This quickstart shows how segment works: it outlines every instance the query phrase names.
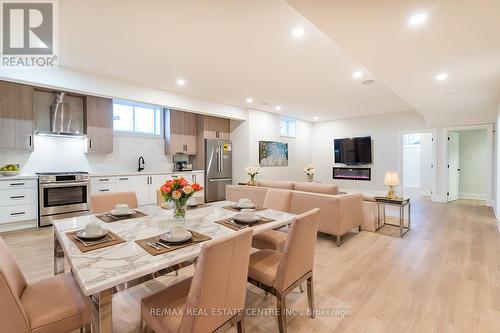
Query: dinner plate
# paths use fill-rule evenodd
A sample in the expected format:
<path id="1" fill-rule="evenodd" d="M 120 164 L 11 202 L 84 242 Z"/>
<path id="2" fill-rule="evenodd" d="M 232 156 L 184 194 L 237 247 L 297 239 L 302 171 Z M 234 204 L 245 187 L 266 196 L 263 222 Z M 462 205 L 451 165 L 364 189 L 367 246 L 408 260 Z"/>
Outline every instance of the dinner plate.
<path id="1" fill-rule="evenodd" d="M 234 219 L 235 222 L 239 224 L 252 224 L 257 222 L 260 221 L 261 217 L 257 215 L 255 215 L 249 218 L 250 217 L 244 217 L 240 214 L 236 214 L 233 219 Z"/>
<path id="2" fill-rule="evenodd" d="M 88 234 L 85 230 L 81 230 L 76 233 L 76 236 L 81 239 L 86 240 L 97 240 L 102 238 L 106 236 L 109 232 L 107 229 L 102 229 L 100 233 L 91 235 L 92 234 Z"/>
<path id="3" fill-rule="evenodd" d="M 163 234 L 160 236 L 160 240 L 163 242 L 173 244 L 182 243 L 187 241 L 191 239 L 192 238 L 192 234 L 188 231 L 186 231 L 186 235 L 185 235 L 181 237 L 176 237 L 175 239 L 173 236 L 172 238 L 170 233 Z"/>
<path id="4" fill-rule="evenodd" d="M 115 208 L 114 210 L 110 211 L 110 215 L 118 217 L 128 216 L 134 214 L 135 212 L 134 210 L 130 209 L 129 212 L 117 212 Z"/>

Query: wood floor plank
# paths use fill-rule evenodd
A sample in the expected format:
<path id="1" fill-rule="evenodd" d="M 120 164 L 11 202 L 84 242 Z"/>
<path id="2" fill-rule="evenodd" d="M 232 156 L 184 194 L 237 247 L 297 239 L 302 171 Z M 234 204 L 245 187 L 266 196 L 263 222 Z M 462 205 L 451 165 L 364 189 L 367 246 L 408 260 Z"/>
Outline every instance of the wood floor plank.
<path id="1" fill-rule="evenodd" d="M 288 319 L 288 332 L 371 332 L 498 332 L 500 325 L 500 236 L 497 222 L 491 209 L 484 206 L 482 202 L 461 200 L 447 204 L 433 203 L 425 198 L 417 198 L 412 204 L 412 229 L 403 239 L 399 238 L 399 227 L 385 227 L 382 233 L 360 232 L 353 231 L 344 239 L 341 247 L 336 246 L 334 237 L 319 234 L 316 250 L 316 260 L 314 273 L 316 309 L 336 310 L 335 315 L 317 315 L 315 320 L 307 316 L 307 295 L 296 290 L 289 296 L 288 305 L 296 315 Z M 1 235 L 18 260 L 29 283 L 52 275 L 53 237 L 51 227 L 36 230 L 20 231 Z M 193 274 L 193 266 L 181 270 L 181 277 L 165 276 L 115 295 L 113 299 L 113 319 L 116 332 L 138 332 L 140 299 L 161 289 L 176 279 Z M 277 323 L 273 313 L 276 303 L 273 297 L 250 285 L 247 294 L 247 307 L 269 310 L 269 316 L 250 316 L 245 321 L 247 332 L 268 333 L 277 331 Z"/>

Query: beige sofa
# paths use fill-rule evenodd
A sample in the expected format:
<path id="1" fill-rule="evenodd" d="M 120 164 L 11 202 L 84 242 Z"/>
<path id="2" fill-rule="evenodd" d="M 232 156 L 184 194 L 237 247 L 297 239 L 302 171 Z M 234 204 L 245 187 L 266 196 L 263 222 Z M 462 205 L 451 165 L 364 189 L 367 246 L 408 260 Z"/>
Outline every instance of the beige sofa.
<path id="1" fill-rule="evenodd" d="M 290 212 L 296 214 L 302 214 L 314 208 L 320 208 L 320 213 L 319 232 L 337 236 L 337 245 L 340 245 L 341 236 L 353 229 L 361 227 L 363 223 L 363 198 L 362 194 L 338 194 L 338 186 L 329 184 L 300 183 L 273 181 L 260 181 L 257 186 L 235 185 L 228 185 L 226 188 L 226 199 L 232 201 L 237 201 L 241 198 L 248 198 L 252 200 L 256 206 L 262 207 L 268 188 L 278 188 L 291 191 L 292 193 L 291 197 Z"/>

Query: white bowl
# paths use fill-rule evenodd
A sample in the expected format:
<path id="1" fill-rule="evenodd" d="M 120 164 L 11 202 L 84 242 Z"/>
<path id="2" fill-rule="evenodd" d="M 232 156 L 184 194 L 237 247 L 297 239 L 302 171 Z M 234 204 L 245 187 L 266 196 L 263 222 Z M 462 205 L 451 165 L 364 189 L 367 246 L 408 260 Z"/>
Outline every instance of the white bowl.
<path id="1" fill-rule="evenodd" d="M 15 176 L 19 174 L 20 172 L 20 170 L 16 170 L 18 171 L 0 171 L 3 176 Z"/>

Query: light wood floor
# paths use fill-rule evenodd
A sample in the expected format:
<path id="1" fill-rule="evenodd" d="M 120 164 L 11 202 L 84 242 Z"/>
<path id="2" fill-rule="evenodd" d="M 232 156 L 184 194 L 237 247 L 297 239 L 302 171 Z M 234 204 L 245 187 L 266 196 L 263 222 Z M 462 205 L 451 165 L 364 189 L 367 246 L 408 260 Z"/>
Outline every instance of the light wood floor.
<path id="1" fill-rule="evenodd" d="M 315 281 L 316 307 L 328 314 L 312 319 L 299 315 L 307 310 L 307 296 L 296 291 L 289 296 L 288 306 L 297 311 L 297 316 L 288 319 L 288 332 L 500 332 L 500 234 L 491 209 L 477 204 L 464 201 L 447 204 L 432 203 L 425 199 L 417 199 L 412 206 L 412 229 L 404 239 L 381 233 L 362 232 L 349 235 L 341 247 L 337 248 L 333 237 L 319 236 L 316 250 Z M 52 276 L 52 229 L 43 229 L 2 235 L 17 258 L 29 282 Z M 157 280 L 115 295 L 113 316 L 115 332 L 134 332 L 138 331 L 139 299 L 172 282 L 176 277 L 163 277 Z M 256 316 L 246 318 L 247 332 L 277 332 L 276 319 L 271 316 Z M 247 307 L 274 309 L 274 297 L 265 295 L 259 290 L 249 285 L 247 297 Z M 192 275 L 192 268 L 181 270 L 181 275 Z M 394 228 L 393 234 L 397 235 L 398 229 Z M 333 316 L 327 312 L 338 314 Z"/>

